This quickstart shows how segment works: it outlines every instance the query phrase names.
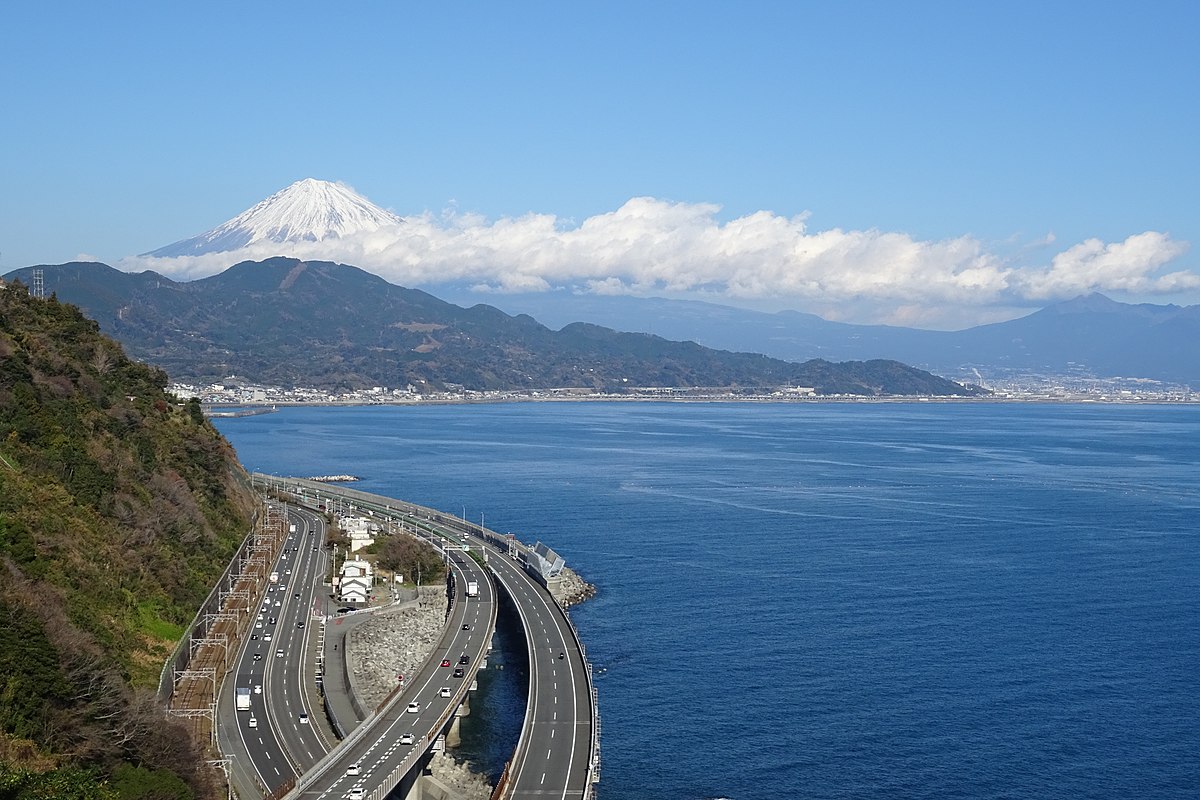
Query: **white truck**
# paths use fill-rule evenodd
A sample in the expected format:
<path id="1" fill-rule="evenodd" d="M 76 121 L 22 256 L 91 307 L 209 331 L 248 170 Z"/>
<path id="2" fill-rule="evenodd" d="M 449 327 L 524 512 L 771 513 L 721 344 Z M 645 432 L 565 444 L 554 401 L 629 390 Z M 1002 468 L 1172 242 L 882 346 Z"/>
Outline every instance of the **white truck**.
<path id="1" fill-rule="evenodd" d="M 278 572 L 272 572 L 269 576 L 269 582 L 272 584 L 277 584 L 279 581 L 279 576 Z"/>
<path id="2" fill-rule="evenodd" d="M 235 690 L 236 710 L 241 711 L 248 711 L 251 707 L 251 688 L 237 687 Z"/>
<path id="3" fill-rule="evenodd" d="M 479 586 L 477 581 L 471 580 L 467 582 L 466 593 L 468 597 L 479 597 Z"/>

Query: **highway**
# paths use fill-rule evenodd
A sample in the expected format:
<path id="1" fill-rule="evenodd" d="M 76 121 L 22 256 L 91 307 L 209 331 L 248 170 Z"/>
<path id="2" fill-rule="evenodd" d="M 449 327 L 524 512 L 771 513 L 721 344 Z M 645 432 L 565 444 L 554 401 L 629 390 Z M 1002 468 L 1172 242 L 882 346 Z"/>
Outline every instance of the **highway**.
<path id="1" fill-rule="evenodd" d="M 589 666 L 584 651 L 566 614 L 543 587 L 508 554 L 510 543 L 499 535 L 437 511 L 349 489 L 335 488 L 314 482 L 255 475 L 256 480 L 287 491 L 300 493 L 306 503 L 317 505 L 337 497 L 354 504 L 359 509 L 388 517 L 439 543 L 460 543 L 468 536 L 472 549 L 486 551 L 490 571 L 514 602 L 526 632 L 530 664 L 530 685 L 526 717 L 514 756 L 502 778 L 497 797 L 553 799 L 588 798 L 598 775 L 598 728 Z M 341 797 L 357 784 L 369 792 L 380 783 L 336 779 L 338 771 L 356 762 L 364 750 L 352 748 L 347 756 L 336 752 L 316 766 L 321 778 L 306 775 L 290 797 Z M 396 704 L 379 719 L 366 721 L 350 738 L 362 734 L 376 748 L 388 748 L 405 730 L 403 704 Z M 408 769 L 414 761 L 390 758 L 372 764 L 373 771 Z M 417 681 L 435 680 L 439 662 L 435 655 Z M 456 569 L 476 564 L 464 555 L 456 554 L 453 563 Z M 451 658 L 457 645 L 453 641 L 446 651 Z M 528 549 L 518 544 L 516 550 L 528 556 Z M 490 581 L 480 579 L 480 585 L 490 587 Z M 450 633 L 460 626 L 452 622 Z"/>
<path id="2" fill-rule="evenodd" d="M 288 506 L 287 519 L 292 526 L 271 569 L 278 574 L 278 583 L 269 585 L 255 613 L 237 660 L 231 680 L 227 679 L 221 696 L 218 733 L 223 752 L 234 756 L 233 763 L 239 785 L 254 785 L 272 792 L 315 764 L 333 745 L 311 721 L 323 710 L 311 704 L 315 694 L 305 691 L 305 677 L 315 675 L 312 611 L 329 556 L 321 546 L 324 538 L 324 519 Z M 234 694 L 237 687 L 251 689 L 249 711 L 234 711 Z"/>
<path id="3" fill-rule="evenodd" d="M 525 724 L 508 772 L 503 798 L 586 798 L 591 790 L 592 726 L 593 699 L 587 662 L 567 616 L 541 584 L 496 546 L 475 536 L 471 544 L 481 543 L 489 552 L 489 565 L 514 602 L 521 616 L 529 649 L 530 685 Z M 452 519 L 447 528 L 456 532 L 464 530 L 463 524 Z M 480 530 L 474 526 L 465 526 L 474 534 Z"/>
<path id="4" fill-rule="evenodd" d="M 299 495 L 302 504 L 287 504 L 290 531 L 274 566 L 280 582 L 266 593 L 219 699 L 218 734 L 223 753 L 229 754 L 233 785 L 288 797 L 381 800 L 398 785 L 405 790 L 431 747 L 440 743 L 490 647 L 497 609 L 493 580 L 511 598 L 525 630 L 529 650 L 530 680 L 525 721 L 514 753 L 494 796 L 500 798 L 589 798 L 599 775 L 598 722 L 589 664 L 568 616 L 516 558 L 530 559 L 528 547 L 454 517 L 387 498 L 298 479 L 281 479 L 255 474 L 256 483 Z M 332 742 L 318 716 L 324 714 L 315 687 L 320 629 L 328 610 L 323 516 L 312 510 L 331 502 L 355 505 L 360 512 L 388 518 L 445 549 L 454 586 L 448 623 L 430 661 L 340 743 Z M 250 687 L 251 710 L 234 712 L 234 688 Z M 487 571 L 460 548 L 469 541 L 470 549 L 487 555 Z M 466 597 L 467 581 L 478 583 L 479 597 Z M 454 677 L 462 660 L 462 675 Z"/>
<path id="5" fill-rule="evenodd" d="M 410 771 L 448 727 L 459 705 L 465 698 L 490 647 L 496 612 L 494 590 L 482 569 L 464 553 L 452 552 L 448 561 L 455 581 L 454 599 L 445 632 L 427 663 L 388 701 L 349 735 L 345 741 L 302 777 L 289 797 L 341 798 L 350 794 L 352 789 L 360 788 L 366 797 L 382 798 Z M 467 581 L 479 583 L 478 597 L 466 597 Z"/>

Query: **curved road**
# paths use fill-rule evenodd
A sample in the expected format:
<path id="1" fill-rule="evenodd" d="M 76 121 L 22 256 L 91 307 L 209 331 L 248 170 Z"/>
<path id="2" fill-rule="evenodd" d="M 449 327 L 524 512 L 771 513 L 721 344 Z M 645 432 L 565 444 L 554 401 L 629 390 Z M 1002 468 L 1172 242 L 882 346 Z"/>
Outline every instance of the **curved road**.
<path id="1" fill-rule="evenodd" d="M 303 773 L 288 797 L 337 798 L 361 795 L 379 800 L 411 770 L 444 730 L 467 693 L 490 642 L 496 611 L 491 582 L 472 558 L 452 548 L 448 557 L 457 587 L 447 630 L 433 657 L 403 689 L 330 752 L 316 726 L 300 722 L 300 714 L 324 713 L 307 705 L 304 679 L 314 674 L 311 616 L 324 567 L 324 549 L 313 550 L 309 538 L 320 542 L 320 515 L 291 509 L 297 530 L 289 536 L 277 568 L 287 589 L 270 593 L 259 640 L 248 640 L 238 663 L 237 686 L 254 685 L 261 675 L 264 694 L 251 695 L 257 729 L 248 728 L 247 712 L 239 712 L 238 741 L 229 752 L 245 751 L 263 785 L 273 791 Z M 529 698 L 524 726 L 499 796 L 518 798 L 588 798 L 596 776 L 597 734 L 589 666 L 568 617 L 544 588 L 497 544 L 501 537 L 434 510 L 321 483 L 256 475 L 257 482 L 300 494 L 303 503 L 317 507 L 337 498 L 380 516 L 389 517 L 444 547 L 469 540 L 473 550 L 485 552 L 491 573 L 514 602 L 526 632 L 530 663 Z M 479 582 L 479 598 L 465 597 L 467 580 Z M 462 678 L 451 676 L 462 655 L 467 661 Z M 225 690 L 222 705 L 232 707 L 232 689 Z M 268 626 L 274 629 L 271 642 L 263 637 Z M 271 610 L 278 621 L 270 626 Z"/>

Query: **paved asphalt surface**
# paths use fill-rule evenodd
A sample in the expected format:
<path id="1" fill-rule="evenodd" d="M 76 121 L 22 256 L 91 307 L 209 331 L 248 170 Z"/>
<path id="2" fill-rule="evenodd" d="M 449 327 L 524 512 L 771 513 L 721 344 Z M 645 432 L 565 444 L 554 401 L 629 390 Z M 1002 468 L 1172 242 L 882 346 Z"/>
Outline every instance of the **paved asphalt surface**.
<path id="1" fill-rule="evenodd" d="M 279 583 L 269 586 L 236 662 L 233 680 L 226 679 L 219 708 L 219 734 L 223 752 L 233 756 L 233 773 L 238 786 L 254 785 L 270 791 L 314 765 L 333 745 L 313 721 L 323 709 L 311 705 L 303 681 L 315 674 L 313 637 L 318 633 L 311 613 L 329 555 L 321 546 L 324 536 L 324 522 L 317 515 L 296 513 L 289 508 L 288 521 L 296 526 L 295 533 L 289 533 L 273 569 L 279 576 Z M 234 687 L 252 688 L 250 711 L 234 711 Z"/>
<path id="2" fill-rule="evenodd" d="M 324 568 L 325 549 L 311 550 L 322 539 L 320 516 L 309 512 L 291 535 L 277 567 L 287 588 L 269 593 L 259 640 L 248 640 L 238 661 L 236 686 L 263 686 L 263 694 L 252 694 L 252 712 L 234 712 L 231 682 L 222 696 L 220 720 L 237 717 L 236 741 L 228 742 L 229 725 L 221 725 L 223 751 L 234 755 L 235 773 L 240 767 L 239 750 L 247 756 L 259 785 L 271 790 L 306 771 L 289 797 L 343 798 L 360 789 L 367 799 L 378 798 L 415 764 L 442 731 L 469 688 L 489 645 L 497 610 L 491 581 L 467 554 L 451 550 L 451 567 L 457 586 L 446 633 L 428 663 L 382 711 L 369 717 L 332 753 L 312 715 L 324 712 L 306 705 L 305 676 L 313 678 L 317 628 L 313 613 L 328 610 L 317 594 Z M 586 798 L 592 752 L 592 702 L 586 660 L 564 612 L 542 587 L 503 551 L 471 535 L 470 548 L 487 552 L 489 567 L 516 603 L 526 631 L 530 654 L 530 694 L 525 723 L 509 770 L 505 797 Z M 426 537 L 441 543 L 464 541 L 463 533 L 479 529 L 438 512 L 339 487 L 335 492 L 365 509 L 402 520 Z M 332 496 L 329 486 L 290 479 L 277 482 Z M 479 598 L 465 597 L 467 580 L 479 582 Z M 464 676 L 454 679 L 453 672 L 465 655 Z M 258 727 L 249 729 L 249 716 L 255 717 Z M 301 723 L 300 714 L 309 714 L 310 723 Z"/>

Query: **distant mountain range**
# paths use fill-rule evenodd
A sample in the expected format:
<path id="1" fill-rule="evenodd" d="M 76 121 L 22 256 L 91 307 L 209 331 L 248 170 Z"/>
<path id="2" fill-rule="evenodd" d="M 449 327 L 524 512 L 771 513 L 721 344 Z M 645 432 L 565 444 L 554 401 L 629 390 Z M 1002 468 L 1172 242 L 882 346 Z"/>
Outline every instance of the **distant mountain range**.
<path id="1" fill-rule="evenodd" d="M 827 321 L 815 315 L 791 311 L 763 313 L 703 302 L 546 292 L 540 294 L 494 295 L 494 302 L 510 313 L 528 313 L 552 328 L 580 320 L 624 330 L 650 332 L 669 339 L 690 340 L 712 348 L 756 352 L 791 361 L 820 357 L 834 361 L 874 358 L 893 359 L 957 379 L 1002 378 L 1022 374 L 1141 378 L 1200 387 L 1200 306 L 1124 304 L 1095 293 L 1058 303 L 1018 319 L 951 332 L 878 325 L 858 325 Z M 453 302 L 469 302 L 472 293 L 449 286 L 433 290 Z"/>
<path id="2" fill-rule="evenodd" d="M 163 368 L 176 380 L 219 381 L 230 374 L 263 384 L 351 389 L 375 386 L 441 388 L 451 384 L 481 390 L 587 387 L 610 391 L 631 387 L 813 387 L 821 394 L 966 396 L 980 392 L 895 361 L 876 359 L 839 364 L 817 359 L 798 364 L 757 354 L 722 351 L 642 333 L 625 333 L 577 321 L 555 332 L 525 314 L 513 317 L 485 304 L 463 309 L 422 291 L 397 286 L 353 266 L 280 258 L 237 264 L 216 276 L 180 283 L 153 272 L 126 273 L 96 262 L 42 266 L 45 290 L 81 308 L 135 356 Z M 34 266 L 4 276 L 31 284 Z"/>

